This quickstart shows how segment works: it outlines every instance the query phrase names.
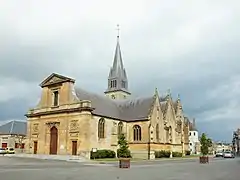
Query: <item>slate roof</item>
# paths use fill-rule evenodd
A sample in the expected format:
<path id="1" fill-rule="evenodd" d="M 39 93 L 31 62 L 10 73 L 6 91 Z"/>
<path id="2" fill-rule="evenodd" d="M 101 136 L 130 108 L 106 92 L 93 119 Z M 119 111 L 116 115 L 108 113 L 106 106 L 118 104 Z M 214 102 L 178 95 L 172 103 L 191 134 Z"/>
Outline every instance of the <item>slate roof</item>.
<path id="1" fill-rule="evenodd" d="M 11 121 L 7 123 L 0 126 L 0 134 L 7 134 L 12 135 L 17 134 L 22 135 L 26 135 L 27 131 L 27 123 L 23 121 Z"/>
<path id="2" fill-rule="evenodd" d="M 198 131 L 195 124 L 193 122 L 189 122 L 189 130 L 192 131 Z"/>
<path id="3" fill-rule="evenodd" d="M 148 116 L 155 99 L 154 95 L 152 96 L 141 98 L 130 99 L 122 100 L 110 99 L 107 97 L 92 93 L 79 88 L 75 88 L 75 92 L 79 100 L 90 100 L 92 104 L 92 107 L 96 109 L 92 112 L 95 114 L 103 116 L 110 117 L 127 121 L 132 121 L 144 119 L 148 118 Z"/>

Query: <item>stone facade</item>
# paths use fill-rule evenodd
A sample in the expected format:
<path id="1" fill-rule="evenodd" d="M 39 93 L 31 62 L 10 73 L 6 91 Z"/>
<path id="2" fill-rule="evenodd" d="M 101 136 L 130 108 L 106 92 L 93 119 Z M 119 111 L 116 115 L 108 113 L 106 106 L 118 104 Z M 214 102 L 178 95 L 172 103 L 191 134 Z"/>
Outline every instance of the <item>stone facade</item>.
<path id="1" fill-rule="evenodd" d="M 122 62 L 119 42 L 118 42 L 115 54 L 113 66 L 110 71 L 108 82 L 108 88 L 105 92 L 105 96 L 90 93 L 75 87 L 75 80 L 58 74 L 52 74 L 41 83 L 42 91 L 41 99 L 36 107 L 29 110 L 26 116 L 28 121 L 27 126 L 27 135 L 29 144 L 26 146 L 28 153 L 47 154 L 67 154 L 80 155 L 89 158 L 92 149 L 110 149 L 116 151 L 118 147 L 117 142 L 119 133 L 124 133 L 129 143 L 129 146 L 133 157 L 148 158 L 154 158 L 154 150 L 165 150 L 183 152 L 189 149 L 188 146 L 189 123 L 184 116 L 180 98 L 174 101 L 169 92 L 165 97 L 159 96 L 157 89 L 152 95 L 147 98 L 141 98 L 131 99 L 131 94 L 128 90 L 128 83 L 126 73 Z"/>
<path id="2" fill-rule="evenodd" d="M 50 82 L 52 79 L 63 78 L 56 83 L 51 84 L 42 87 L 42 94 L 41 99 L 36 108 L 30 110 L 26 115 L 28 117 L 27 126 L 27 135 L 29 142 L 28 146 L 26 147 L 29 153 L 50 154 L 51 130 L 52 127 L 56 127 L 58 131 L 57 148 L 57 154 L 72 154 L 73 150 L 73 141 L 77 141 L 77 154 L 89 157 L 89 153 L 93 148 L 102 149 L 108 149 L 117 150 L 118 125 L 121 121 L 123 125 L 122 129 L 127 138 L 131 150 L 133 154 L 140 154 L 139 156 L 146 158 L 150 151 L 159 150 L 168 150 L 181 152 L 187 150 L 188 150 L 188 136 L 189 130 L 188 125 L 185 121 L 181 106 L 180 100 L 178 98 L 177 102 L 173 102 L 170 95 L 167 96 L 165 104 L 161 104 L 157 91 L 154 94 L 155 101 L 153 102 L 147 119 L 141 120 L 127 121 L 124 119 L 119 119 L 108 117 L 98 116 L 92 113 L 95 110 L 90 101 L 81 99 L 77 101 L 73 91 L 74 81 L 70 80 L 67 78 L 56 74 L 52 74 L 49 79 Z M 134 132 L 133 128 L 136 124 L 141 127 L 141 140 L 138 141 L 134 141 Z M 104 138 L 98 138 L 99 121 L 100 119 L 104 119 Z M 57 106 L 53 106 L 53 93 L 57 88 L 59 91 L 59 103 Z"/>

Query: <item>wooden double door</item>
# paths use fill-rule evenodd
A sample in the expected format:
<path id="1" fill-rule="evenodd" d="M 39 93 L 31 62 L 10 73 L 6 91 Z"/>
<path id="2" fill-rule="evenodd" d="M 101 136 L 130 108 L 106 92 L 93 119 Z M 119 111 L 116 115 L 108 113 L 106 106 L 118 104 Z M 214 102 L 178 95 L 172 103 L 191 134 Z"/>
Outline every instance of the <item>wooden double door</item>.
<path id="1" fill-rule="evenodd" d="M 57 154 L 58 148 L 58 130 L 54 125 L 50 130 L 50 154 Z M 78 145 L 76 140 L 75 140 L 73 141 L 72 142 L 72 155 L 77 155 L 77 149 Z"/>
<path id="2" fill-rule="evenodd" d="M 36 141 L 34 141 L 34 154 L 37 154 L 38 144 L 38 142 Z"/>
<path id="3" fill-rule="evenodd" d="M 58 146 L 58 130 L 54 125 L 50 130 L 50 154 L 57 154 Z"/>
<path id="4" fill-rule="evenodd" d="M 77 155 L 77 141 L 72 141 L 72 155 Z"/>

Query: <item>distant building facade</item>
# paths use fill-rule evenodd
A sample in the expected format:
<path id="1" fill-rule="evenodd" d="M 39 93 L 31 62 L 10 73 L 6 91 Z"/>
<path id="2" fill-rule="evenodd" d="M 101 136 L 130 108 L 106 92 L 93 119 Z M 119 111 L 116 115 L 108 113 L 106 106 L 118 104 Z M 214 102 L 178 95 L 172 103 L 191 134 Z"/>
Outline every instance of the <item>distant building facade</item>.
<path id="1" fill-rule="evenodd" d="M 0 146 L 3 148 L 7 148 L 24 149 L 25 147 L 26 136 L 27 128 L 27 122 L 19 121 L 11 121 L 7 123 L 0 126 Z"/>
<path id="2" fill-rule="evenodd" d="M 200 154 L 200 147 L 199 136 L 198 131 L 196 127 L 195 117 L 191 123 L 190 121 L 189 128 L 189 145 L 190 153 L 193 154 Z"/>
<path id="3" fill-rule="evenodd" d="M 219 152 L 221 152 L 230 151 L 228 150 L 232 151 L 232 145 L 228 143 L 219 142 L 215 142 L 217 143 L 214 143 L 214 151 Z"/>

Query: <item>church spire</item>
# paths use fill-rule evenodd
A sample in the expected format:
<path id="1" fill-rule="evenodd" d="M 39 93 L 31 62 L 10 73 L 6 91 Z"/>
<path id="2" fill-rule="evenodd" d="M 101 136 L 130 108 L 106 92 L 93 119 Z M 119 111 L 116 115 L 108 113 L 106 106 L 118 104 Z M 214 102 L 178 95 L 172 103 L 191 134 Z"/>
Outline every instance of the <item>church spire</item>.
<path id="1" fill-rule="evenodd" d="M 112 67 L 111 66 L 108 78 L 108 87 L 105 93 L 105 94 L 109 94 L 109 93 L 113 94 L 113 92 L 120 92 L 125 93 L 124 97 L 126 97 L 126 95 L 130 95 L 130 92 L 128 92 L 128 81 L 127 76 L 123 63 L 120 46 L 119 39 L 119 25 L 118 25 L 117 43 L 115 51 L 114 59 Z M 114 97 L 113 99 L 115 99 Z"/>

